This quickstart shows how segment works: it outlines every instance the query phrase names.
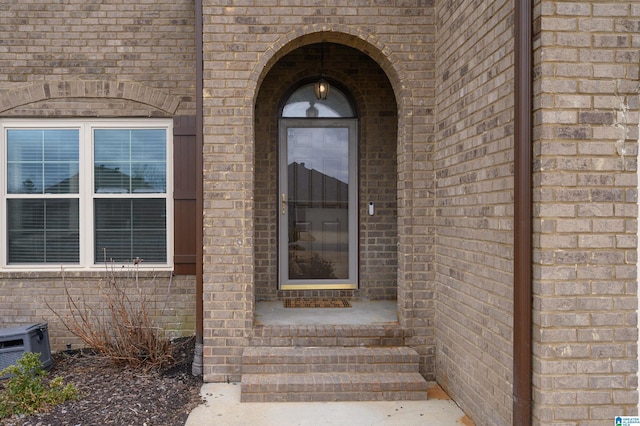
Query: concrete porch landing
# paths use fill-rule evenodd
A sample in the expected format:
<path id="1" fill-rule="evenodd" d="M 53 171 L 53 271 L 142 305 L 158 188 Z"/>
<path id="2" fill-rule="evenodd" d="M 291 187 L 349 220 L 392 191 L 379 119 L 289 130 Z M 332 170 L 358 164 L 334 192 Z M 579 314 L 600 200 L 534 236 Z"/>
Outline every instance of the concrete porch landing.
<path id="1" fill-rule="evenodd" d="M 304 426 L 333 425 L 426 426 L 470 426 L 474 424 L 437 384 L 432 381 L 429 385 L 429 399 L 425 401 L 402 401 L 324 402 L 240 403 L 240 385 L 236 383 L 208 383 L 203 385 L 201 392 L 204 402 L 192 411 L 185 426 L 243 426 L 247 425 L 260 426 L 271 426 L 294 425 Z"/>
<path id="2" fill-rule="evenodd" d="M 267 326 L 287 325 L 291 326 L 300 325 L 385 325 L 397 323 L 397 301 L 351 301 L 352 308 L 285 308 L 282 301 L 261 301 L 256 303 L 255 315 L 256 324 Z"/>

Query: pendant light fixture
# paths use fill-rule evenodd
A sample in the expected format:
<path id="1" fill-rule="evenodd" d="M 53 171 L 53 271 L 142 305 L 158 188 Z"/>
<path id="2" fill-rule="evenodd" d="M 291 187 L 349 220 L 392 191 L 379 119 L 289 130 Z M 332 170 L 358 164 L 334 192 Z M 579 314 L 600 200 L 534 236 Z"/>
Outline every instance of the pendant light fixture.
<path id="1" fill-rule="evenodd" d="M 329 83 L 325 80 L 323 70 L 324 72 L 324 62 L 323 57 L 324 43 L 322 43 L 320 47 L 320 57 L 321 61 L 320 68 L 320 77 L 314 85 L 314 91 L 315 95 L 318 100 L 326 100 L 330 91 L 330 87 Z"/>

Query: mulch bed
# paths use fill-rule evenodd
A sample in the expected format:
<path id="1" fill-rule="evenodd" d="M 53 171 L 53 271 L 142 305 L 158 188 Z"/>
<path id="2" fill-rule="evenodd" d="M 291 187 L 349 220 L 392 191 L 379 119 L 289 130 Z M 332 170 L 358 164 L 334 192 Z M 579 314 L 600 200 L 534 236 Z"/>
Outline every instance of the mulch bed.
<path id="1" fill-rule="evenodd" d="M 196 377 L 191 374 L 195 338 L 177 340 L 173 354 L 175 364 L 159 371 L 145 372 L 129 368 L 117 367 L 108 360 L 90 351 L 82 351 L 60 352 L 53 355 L 53 366 L 48 377 L 62 376 L 64 383 L 73 383 L 81 393 L 80 399 L 54 407 L 49 412 L 1 420 L 2 424 L 7 426 L 110 425 L 183 426 L 190 412 L 203 401 L 199 394 L 202 383 L 201 377 Z"/>

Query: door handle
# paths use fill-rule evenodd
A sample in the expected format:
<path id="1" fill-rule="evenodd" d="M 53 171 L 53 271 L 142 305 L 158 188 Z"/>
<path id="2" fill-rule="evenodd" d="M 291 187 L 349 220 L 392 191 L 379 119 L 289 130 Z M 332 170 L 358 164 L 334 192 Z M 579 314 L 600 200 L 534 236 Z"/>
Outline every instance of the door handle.
<path id="1" fill-rule="evenodd" d="M 287 194 L 283 193 L 281 195 L 281 203 L 282 215 L 285 215 L 286 213 L 286 203 L 287 203 L 286 199 L 286 195 Z"/>

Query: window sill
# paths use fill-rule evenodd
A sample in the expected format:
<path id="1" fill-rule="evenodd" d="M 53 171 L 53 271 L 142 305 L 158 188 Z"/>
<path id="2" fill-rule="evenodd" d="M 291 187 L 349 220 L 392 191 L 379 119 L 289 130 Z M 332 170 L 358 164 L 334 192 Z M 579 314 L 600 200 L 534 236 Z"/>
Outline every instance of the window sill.
<path id="1" fill-rule="evenodd" d="M 102 277 L 110 275 L 125 276 L 131 277 L 137 274 L 139 278 L 168 277 L 173 274 L 173 266 L 161 265 L 138 267 L 131 265 L 108 266 L 84 267 L 86 268 L 68 266 L 55 268 L 41 266 L 37 267 L 20 265 L 22 266 L 8 267 L 0 268 L 0 279 L 51 278 L 55 278 L 59 279 L 63 276 L 71 278 L 87 277 L 86 278 Z"/>

